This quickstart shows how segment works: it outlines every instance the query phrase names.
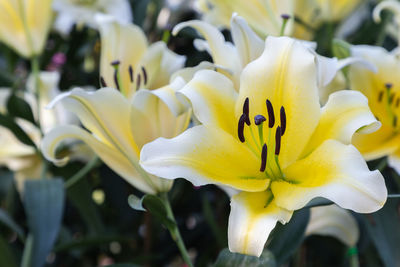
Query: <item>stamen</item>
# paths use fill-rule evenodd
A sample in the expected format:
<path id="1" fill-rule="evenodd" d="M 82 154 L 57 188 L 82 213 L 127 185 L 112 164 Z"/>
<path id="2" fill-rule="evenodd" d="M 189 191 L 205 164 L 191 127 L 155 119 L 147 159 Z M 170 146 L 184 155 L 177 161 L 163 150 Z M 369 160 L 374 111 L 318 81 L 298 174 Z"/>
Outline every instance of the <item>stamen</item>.
<path id="1" fill-rule="evenodd" d="M 378 97 L 378 102 L 381 102 L 383 97 L 384 92 L 382 91 L 380 91 Z"/>
<path id="2" fill-rule="evenodd" d="M 120 90 L 120 88 L 118 80 L 118 67 L 115 67 L 114 72 L 114 77 L 113 75 L 114 81 L 114 82 L 116 86 L 117 89 Z M 119 65 L 114 65 L 117 66 Z"/>
<path id="3" fill-rule="evenodd" d="M 393 92 L 389 97 L 388 101 L 389 105 L 392 104 L 395 94 Z"/>
<path id="4" fill-rule="evenodd" d="M 143 74 L 144 84 L 145 86 L 147 83 L 147 74 L 146 70 L 142 65 L 141 69 Z"/>
<path id="5" fill-rule="evenodd" d="M 242 114 L 239 120 L 238 125 L 238 136 L 239 140 L 243 143 L 245 142 L 244 131 L 244 125 L 247 118 L 246 114 Z"/>
<path id="6" fill-rule="evenodd" d="M 385 83 L 385 85 L 386 89 L 390 90 L 392 88 L 393 84 L 391 83 Z"/>
<path id="7" fill-rule="evenodd" d="M 134 80 L 133 69 L 131 65 L 129 65 L 128 70 L 131 84 L 132 82 L 133 84 Z"/>
<path id="8" fill-rule="evenodd" d="M 397 127 L 397 117 L 398 116 L 394 115 L 393 120 L 393 127 Z"/>
<path id="9" fill-rule="evenodd" d="M 100 76 L 100 83 L 102 87 L 107 87 L 107 84 L 102 76 Z"/>
<path id="10" fill-rule="evenodd" d="M 396 108 L 399 107 L 400 102 L 400 98 L 399 96 L 396 100 L 395 108 L 396 106 Z"/>
<path id="11" fill-rule="evenodd" d="M 288 21 L 290 19 L 290 15 L 286 14 L 282 14 L 281 17 L 283 20 L 280 32 L 280 36 L 283 36 L 284 34 L 285 29 Z"/>
<path id="12" fill-rule="evenodd" d="M 267 99 L 266 102 L 267 110 L 269 119 L 269 123 L 268 127 L 271 128 L 274 126 L 275 122 L 274 112 L 273 107 L 271 102 Z"/>
<path id="13" fill-rule="evenodd" d="M 246 123 L 249 127 L 251 123 L 250 124 L 249 113 L 249 99 L 250 98 L 246 97 L 243 107 L 243 114 L 245 114 L 247 119 L 246 118 Z"/>
<path id="14" fill-rule="evenodd" d="M 137 91 L 140 87 L 141 83 L 141 78 L 140 74 L 137 75 L 136 89 Z"/>
<path id="15" fill-rule="evenodd" d="M 281 146 L 281 136 L 282 136 L 281 132 L 281 128 L 279 125 L 276 129 L 275 142 L 276 143 L 275 146 L 275 155 L 279 155 Z"/>
<path id="16" fill-rule="evenodd" d="M 261 159 L 261 163 L 260 172 L 264 172 L 266 168 L 267 158 L 267 146 L 264 142 L 263 148 L 262 146 Z"/>
<path id="17" fill-rule="evenodd" d="M 262 115 L 256 115 L 254 118 L 255 124 L 258 125 L 262 124 L 265 120 L 266 122 L 266 118 Z"/>
<path id="18" fill-rule="evenodd" d="M 281 128 L 281 135 L 283 136 L 285 132 L 286 128 L 286 115 L 284 107 L 282 106 L 280 110 L 280 114 Z"/>

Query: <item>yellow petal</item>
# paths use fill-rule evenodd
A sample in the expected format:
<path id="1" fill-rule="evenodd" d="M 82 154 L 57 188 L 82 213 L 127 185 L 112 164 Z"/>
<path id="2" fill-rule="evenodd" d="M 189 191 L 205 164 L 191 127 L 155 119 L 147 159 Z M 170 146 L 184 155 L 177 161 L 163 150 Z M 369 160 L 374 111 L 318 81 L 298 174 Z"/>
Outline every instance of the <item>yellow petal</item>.
<path id="1" fill-rule="evenodd" d="M 240 190 L 253 191 L 261 191 L 266 189 L 270 183 L 264 173 L 259 172 L 261 161 L 245 146 L 236 138 L 222 130 L 209 128 L 203 125 L 199 125 L 189 129 L 177 137 L 170 139 L 160 138 L 142 147 L 140 165 L 148 172 L 155 175 L 169 179 L 173 179 L 183 177 L 197 186 L 211 183 L 218 184 L 224 184 Z"/>
<path id="2" fill-rule="evenodd" d="M 376 159 L 392 154 L 400 148 L 400 135 L 396 134 L 391 127 L 383 126 L 377 131 L 373 133 L 367 134 L 361 134 L 357 133 L 353 136 L 352 143 L 362 154 L 367 161 Z"/>
<path id="3" fill-rule="evenodd" d="M 176 98 L 176 91 L 180 89 L 184 84 L 183 79 L 177 78 L 172 84 L 155 90 L 150 90 L 142 89 L 137 92 L 132 99 L 131 118 L 131 124 L 132 132 L 135 142 L 140 149 L 145 144 L 159 137 L 171 138 L 176 136 L 183 132 L 188 126 L 191 117 L 191 113 L 190 109 L 186 109 L 182 103 Z"/>
<path id="4" fill-rule="evenodd" d="M 266 242 L 270 233 L 273 229 L 278 221 L 284 224 L 290 220 L 293 212 L 279 207 L 276 204 L 270 191 L 265 191 L 263 192 L 254 192 L 256 193 L 242 192 L 234 195 L 231 200 L 231 210 L 229 218 L 228 233 L 228 241 L 230 251 L 244 254 L 253 255 L 259 257 L 263 250 Z"/>
<path id="5" fill-rule="evenodd" d="M 235 136 L 237 135 L 237 122 L 234 116 L 235 101 L 237 97 L 237 94 L 231 81 L 223 75 L 211 70 L 202 70 L 197 72 L 194 77 L 179 93 L 184 95 L 190 100 L 195 116 L 202 124 L 213 127 L 222 129 L 228 133 Z"/>
<path id="6" fill-rule="evenodd" d="M 45 135 L 41 145 L 41 151 L 46 159 L 53 162 L 57 165 L 61 165 L 66 164 L 69 159 L 68 157 L 62 158 L 57 158 L 56 152 L 59 145 L 64 141 L 70 139 L 77 139 L 82 141 L 88 145 L 106 164 L 122 177 L 135 187 L 144 192 L 153 194 L 157 192 L 155 187 L 146 180 L 142 176 L 127 158 L 116 148 L 103 143 L 91 135 L 87 132 L 76 126 L 70 125 L 63 126 L 60 126 L 55 128 Z"/>
<path id="7" fill-rule="evenodd" d="M 277 182 L 272 182 L 271 187 L 278 206 L 293 210 L 299 209 L 303 207 L 311 200 L 316 197 L 323 197 L 331 200 L 343 208 L 350 209 L 356 212 L 363 213 L 367 213 L 376 211 L 382 207 L 386 201 L 387 193 L 383 176 L 379 171 L 369 171 L 367 164 L 355 147 L 351 145 L 346 145 L 334 140 L 327 140 L 307 157 L 293 164 L 283 171 L 288 179 L 294 182 L 290 183 L 281 181 Z"/>
<path id="8" fill-rule="evenodd" d="M 52 0 L 28 0 L 24 1 L 12 0 L 0 0 L 0 11 L 2 15 L 0 18 L 0 25 L 3 25 L 0 29 L 0 40 L 13 49 L 22 56 L 27 57 L 40 54 L 43 49 L 52 20 Z"/>
<path id="9" fill-rule="evenodd" d="M 326 105 L 322 109 L 320 121 L 303 154 L 303 155 L 307 155 L 326 140 L 329 139 L 333 139 L 341 142 L 345 144 L 350 144 L 354 133 L 357 132 L 364 133 L 370 133 L 376 131 L 382 124 L 375 119 L 368 106 L 368 99 L 359 92 L 347 90 L 348 91 L 339 91 L 331 94 Z"/>
<path id="10" fill-rule="evenodd" d="M 186 58 L 185 56 L 181 56 L 169 50 L 165 43 L 160 41 L 155 43 L 150 46 L 143 56 L 138 66 L 142 66 L 146 69 L 147 79 L 148 80 L 145 85 L 143 76 L 142 74 L 141 88 L 154 89 L 162 87 L 168 85 L 170 78 L 174 72 L 183 68 Z"/>
<path id="11" fill-rule="evenodd" d="M 359 237 L 359 230 L 357 222 L 350 212 L 335 205 L 316 207 L 311 208 L 311 216 L 306 231 L 306 235 L 312 235 L 314 234 L 326 236 L 331 236 L 338 239 L 349 247 L 354 247 L 358 241 Z"/>
<path id="12" fill-rule="evenodd" d="M 119 70 L 121 79 L 120 89 L 121 87 L 123 94 L 129 97 L 134 91 L 134 85 L 131 85 L 129 70 L 129 66 L 132 66 L 135 75 L 141 71 L 141 70 L 138 64 L 147 49 L 147 40 L 142 30 L 138 27 L 132 24 L 122 24 L 109 17 L 99 17 L 98 22 L 100 27 L 101 41 L 102 46 L 100 60 L 100 74 L 104 79 L 109 87 L 116 87 L 114 80 L 114 67 L 110 65 L 112 61 L 120 60 Z"/>
<path id="13" fill-rule="evenodd" d="M 280 157 L 281 165 L 286 166 L 295 161 L 299 156 L 313 132 L 318 123 L 320 115 L 320 109 L 317 85 L 317 74 L 315 60 L 315 56 L 305 47 L 299 42 L 287 37 L 268 37 L 266 41 L 264 53 L 259 58 L 252 62 L 244 69 L 241 77 L 241 81 L 239 97 L 236 108 L 236 114 L 238 118 L 242 112 L 242 108 L 245 98 L 249 96 L 250 110 L 250 118 L 254 118 L 255 115 L 261 114 L 266 116 L 266 100 L 269 99 L 273 106 L 275 112 L 276 124 L 280 125 L 279 114 L 279 110 L 283 106 L 286 112 L 287 122 L 286 132 L 282 138 L 282 145 Z"/>
<path id="14" fill-rule="evenodd" d="M 103 142 L 120 150 L 128 157 L 137 161 L 139 154 L 139 150 L 133 139 L 130 122 L 130 115 L 131 103 L 115 89 L 109 88 L 104 88 L 91 93 L 78 88 L 60 95 L 49 105 L 53 107 L 56 103 L 61 101 L 65 108 L 77 115 L 84 126 L 88 129 L 98 138 Z"/>

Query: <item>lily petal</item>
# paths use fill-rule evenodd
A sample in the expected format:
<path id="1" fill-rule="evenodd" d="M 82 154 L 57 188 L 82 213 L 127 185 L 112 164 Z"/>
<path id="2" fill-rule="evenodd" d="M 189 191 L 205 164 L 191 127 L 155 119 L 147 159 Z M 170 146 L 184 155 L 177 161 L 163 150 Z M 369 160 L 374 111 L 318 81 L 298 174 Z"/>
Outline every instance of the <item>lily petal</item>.
<path id="1" fill-rule="evenodd" d="M 190 100 L 195 115 L 198 120 L 205 125 L 217 128 L 221 128 L 232 135 L 235 135 L 237 127 L 237 121 L 235 121 L 233 116 L 237 94 L 231 81 L 223 75 L 214 71 L 208 70 L 201 70 L 195 74 L 194 78 L 178 93 L 185 96 Z"/>
<path id="2" fill-rule="evenodd" d="M 57 147 L 64 141 L 71 138 L 80 140 L 87 144 L 106 164 L 122 177 L 123 177 L 135 187 L 144 192 L 152 194 L 156 193 L 156 189 L 147 183 L 142 177 L 126 157 L 118 150 L 114 147 L 105 144 L 95 138 L 87 132 L 76 126 L 72 125 L 63 125 L 55 128 L 46 134 L 41 144 L 41 151 L 46 159 L 53 162 L 57 165 L 65 165 L 69 159 L 68 157 L 62 158 L 57 158 L 56 155 Z"/>
<path id="3" fill-rule="evenodd" d="M 114 81 L 114 67 L 110 64 L 116 60 L 120 61 L 119 69 L 121 80 L 120 88 L 123 93 L 124 94 L 129 97 L 132 93 L 131 84 L 129 73 L 129 66 L 135 68 L 147 49 L 147 40 L 142 30 L 138 27 L 132 24 L 121 24 L 111 17 L 103 15 L 100 15 L 96 17 L 99 24 L 102 48 L 101 47 L 100 66 L 100 73 L 108 85 L 108 86 L 116 88 L 117 87 Z M 139 69 L 134 69 L 134 73 L 140 71 Z"/>
<path id="4" fill-rule="evenodd" d="M 279 207 L 276 204 L 270 191 L 266 191 L 262 192 L 254 192 L 256 193 L 242 192 L 234 195 L 231 200 L 231 210 L 229 218 L 228 231 L 228 241 L 230 251 L 249 255 L 260 256 L 270 233 L 273 229 L 278 221 L 284 224 L 290 220 L 293 212 Z"/>
<path id="5" fill-rule="evenodd" d="M 279 110 L 282 106 L 286 109 L 287 125 L 285 134 L 282 138 L 282 145 L 280 157 L 281 165 L 286 166 L 297 159 L 307 143 L 319 121 L 320 113 L 320 109 L 317 84 L 317 72 L 315 62 L 315 56 L 305 47 L 299 42 L 287 37 L 268 37 L 266 40 L 264 53 L 259 58 L 247 65 L 242 74 L 239 97 L 236 108 L 236 116 L 239 117 L 242 111 L 242 106 L 246 97 L 249 97 L 251 119 L 258 114 L 266 114 L 266 99 L 270 100 L 277 116 Z"/>
<path id="6" fill-rule="evenodd" d="M 170 139 L 160 138 L 143 146 L 141 153 L 140 163 L 144 170 L 150 173 L 164 178 L 171 179 L 182 177 L 192 182 L 195 186 L 199 186 L 211 183 L 218 184 L 224 184 L 240 190 L 253 191 L 261 191 L 267 188 L 270 180 L 262 173 L 257 170 L 260 168 L 261 161 L 245 146 L 236 138 L 222 130 L 209 128 L 204 125 L 199 125 L 187 130 L 177 137 Z"/>
<path id="7" fill-rule="evenodd" d="M 89 92 L 76 88 L 69 92 L 62 94 L 55 98 L 49 105 L 51 109 L 56 103 L 61 101 L 66 109 L 77 115 L 84 126 L 103 142 L 124 152 L 127 156 L 134 160 L 138 160 L 139 150 L 133 139 L 130 124 L 130 110 L 131 106 L 128 100 L 117 90 L 110 88 L 103 88 L 94 92 Z"/>
<path id="8" fill-rule="evenodd" d="M 387 196 L 387 191 L 382 174 L 378 171 L 369 171 L 367 164 L 361 155 L 355 147 L 351 145 L 346 145 L 334 140 L 327 140 L 307 157 L 301 160 L 296 162 L 283 171 L 288 179 L 294 183 L 282 182 L 272 182 L 271 187 L 278 206 L 292 210 L 296 210 L 302 208 L 311 200 L 316 197 L 323 197 L 331 200 L 343 208 L 350 209 L 356 212 L 363 213 L 368 213 L 373 212 L 381 208 L 385 203 Z"/>
<path id="9" fill-rule="evenodd" d="M 311 208 L 311 216 L 306 231 L 306 235 L 310 235 L 314 234 L 327 236 L 331 236 L 338 239 L 349 247 L 354 247 L 358 241 L 359 237 L 359 230 L 358 225 L 355 219 L 350 212 L 335 205 L 328 205 L 330 206 L 316 207 Z"/>
<path id="10" fill-rule="evenodd" d="M 331 94 L 326 105 L 322 109 L 320 121 L 303 154 L 303 155 L 307 155 L 326 140 L 329 139 L 333 139 L 341 142 L 345 144 L 350 144 L 354 133 L 357 132 L 365 134 L 374 132 L 380 128 L 381 124 L 374 116 L 370 110 L 368 104 L 368 100 L 362 93 L 355 91 L 345 90 L 343 91 L 339 91 Z"/>

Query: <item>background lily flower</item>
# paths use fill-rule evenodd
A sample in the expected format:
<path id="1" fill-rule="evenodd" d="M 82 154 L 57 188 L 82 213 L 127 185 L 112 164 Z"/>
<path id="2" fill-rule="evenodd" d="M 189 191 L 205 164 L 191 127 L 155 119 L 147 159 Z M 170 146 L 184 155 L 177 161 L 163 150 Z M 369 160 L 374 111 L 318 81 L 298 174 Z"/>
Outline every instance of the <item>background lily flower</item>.
<path id="1" fill-rule="evenodd" d="M 139 165 L 139 152 L 144 144 L 159 137 L 173 137 L 184 131 L 188 125 L 191 114 L 175 97 L 175 91 L 181 88 L 184 83 L 182 79 L 176 79 L 173 83 L 156 90 L 141 90 L 134 94 L 131 99 L 124 97 L 118 90 L 111 88 L 103 88 L 93 92 L 88 92 L 78 88 L 60 95 L 51 103 L 50 108 L 61 102 L 69 110 L 78 116 L 82 123 L 88 131 L 73 125 L 68 125 L 56 127 L 47 134 L 41 144 L 42 152 L 47 159 L 59 165 L 65 164 L 69 157 L 57 158 L 57 147 L 67 139 L 78 139 L 85 143 L 111 168 L 128 182 L 143 192 L 153 194 L 168 191 L 172 185 L 172 181 L 161 179 L 145 172 Z"/>
<path id="2" fill-rule="evenodd" d="M 28 58 L 41 54 L 43 49 L 52 20 L 52 0 L 31 0 L 27 1 L 11 0 L 0 0 L 0 13 L 2 14 L 0 18 L 0 40 L 22 56 Z"/>
<path id="3" fill-rule="evenodd" d="M 115 0 L 111 1 L 107 0 L 54 0 L 53 9 L 58 12 L 54 26 L 58 31 L 64 34 L 68 34 L 71 30 L 74 24 L 78 26 L 86 25 L 97 30 L 98 26 L 95 18 L 97 14 L 111 15 L 118 21 L 122 23 L 127 23 L 132 21 L 132 16 L 131 7 L 128 0 Z"/>
<path id="4" fill-rule="evenodd" d="M 17 187 L 21 193 L 25 179 L 36 179 L 40 177 L 43 166 L 42 157 L 34 147 L 26 145 L 19 141 L 9 129 L 1 126 L 0 129 L 0 164 L 7 167 L 15 172 L 15 176 Z M 55 110 L 43 110 L 43 107 L 48 104 L 50 99 L 59 93 L 58 84 L 60 76 L 57 72 L 41 72 L 39 76 L 39 88 L 38 93 L 40 101 L 37 103 L 34 93 L 34 77 L 30 76 L 27 83 L 27 91 L 21 96 L 25 101 L 30 104 L 33 114 L 38 114 L 37 110 L 40 109 L 39 118 L 35 118 L 41 125 L 43 131 L 45 132 L 56 125 L 66 123 L 76 123 L 76 118 L 66 112 L 61 105 Z M 41 133 L 37 126 L 23 119 L 17 119 L 18 124 L 28 135 L 35 144 L 39 146 L 41 139 Z M 8 99 L 12 93 L 12 89 L 7 88 L 0 89 L 0 110 L 3 115 L 6 111 L 6 104 Z M 78 151 L 78 155 L 71 155 L 72 157 L 81 159 L 83 158 L 82 151 Z"/>
<path id="5" fill-rule="evenodd" d="M 356 134 L 353 139 L 353 143 L 362 153 L 366 160 L 370 160 L 377 159 L 384 156 L 389 156 L 388 164 L 400 173 L 400 136 L 398 132 L 399 126 L 398 119 L 400 115 L 400 97 L 399 93 L 400 87 L 400 80 L 398 76 L 400 69 L 400 62 L 395 50 L 391 52 L 386 51 L 384 48 L 371 46 L 359 45 L 361 46 L 353 46 L 351 50 L 352 55 L 366 59 L 375 65 L 377 69 L 375 73 L 356 65 L 351 66 L 349 72 L 350 88 L 361 92 L 366 95 L 369 101 L 369 105 L 376 118 L 382 123 L 382 126 L 377 132 L 365 135 L 363 134 Z"/>
<path id="6" fill-rule="evenodd" d="M 222 74 L 208 70 L 199 71 L 189 83 L 180 91 L 192 104 L 194 113 L 203 125 L 193 127 L 173 139 L 160 138 L 142 147 L 140 163 L 145 170 L 155 175 L 170 179 L 183 177 L 198 186 L 210 183 L 229 186 L 241 192 L 232 197 L 228 233 L 230 251 L 259 256 L 270 233 L 277 221 L 284 223 L 290 220 L 293 211 L 304 207 L 311 199 L 320 196 L 331 200 L 343 208 L 365 213 L 376 211 L 385 203 L 387 192 L 383 177 L 379 171 L 370 171 L 358 150 L 350 143 L 354 132 L 374 132 L 380 125 L 369 109 L 367 100 L 361 93 L 352 91 L 340 91 L 331 95 L 326 105 L 321 108 L 318 95 L 318 73 L 315 54 L 299 42 L 286 37 L 267 37 L 263 54 L 245 67 L 241 75 L 239 94 L 235 89 L 232 82 Z"/>
<path id="7" fill-rule="evenodd" d="M 183 67 L 186 57 L 180 56 L 169 50 L 164 42 L 157 42 L 149 46 L 146 38 L 142 30 L 138 27 L 132 24 L 121 24 L 114 19 L 108 16 L 98 16 L 97 19 L 100 26 L 101 40 L 102 49 L 100 61 L 100 73 L 103 79 L 108 86 L 119 88 L 123 94 L 129 98 L 140 88 L 153 89 L 159 88 L 168 85 L 172 74 Z"/>
<path id="8" fill-rule="evenodd" d="M 306 229 L 306 235 L 318 235 L 331 236 L 339 240 L 349 247 L 354 247 L 358 241 L 359 237 L 359 230 L 357 222 L 350 212 L 335 205 L 316 207 L 311 208 L 311 214 L 309 222 Z"/>
<path id="9" fill-rule="evenodd" d="M 280 34 L 282 23 L 281 14 L 293 15 L 295 1 L 291 0 L 266 0 L 268 1 L 258 0 L 245 1 L 235 0 L 198 0 L 197 5 L 200 11 L 204 12 L 204 20 L 209 22 L 217 26 L 224 26 L 229 28 L 232 14 L 236 13 L 247 20 L 249 24 L 260 36 L 265 37 L 268 35 L 274 35 L 276 36 Z M 290 35 L 293 27 L 293 21 L 290 19 L 284 33 Z"/>

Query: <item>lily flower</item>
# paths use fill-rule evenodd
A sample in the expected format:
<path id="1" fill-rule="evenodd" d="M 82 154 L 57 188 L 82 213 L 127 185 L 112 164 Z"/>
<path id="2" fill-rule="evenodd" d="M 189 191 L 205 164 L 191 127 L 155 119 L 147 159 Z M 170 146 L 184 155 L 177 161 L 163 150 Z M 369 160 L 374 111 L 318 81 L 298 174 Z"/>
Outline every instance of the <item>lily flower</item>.
<path id="1" fill-rule="evenodd" d="M 349 70 L 350 89 L 362 92 L 369 100 L 369 105 L 376 118 L 382 123 L 382 127 L 377 131 L 373 133 L 364 135 L 359 133 L 355 135 L 352 142 L 359 150 L 367 160 L 372 160 L 387 156 L 389 165 L 395 169 L 400 173 L 400 139 L 398 119 L 400 115 L 400 80 L 398 76 L 400 69 L 400 61 L 395 51 L 389 52 L 383 48 L 363 45 L 353 46 L 351 50 L 352 55 L 357 56 L 369 61 L 375 65 L 377 69 L 375 73 L 355 65 L 351 66 Z"/>
<path id="2" fill-rule="evenodd" d="M 172 187 L 172 181 L 161 179 L 145 172 L 139 165 L 139 152 L 143 145 L 159 137 L 171 138 L 183 132 L 188 126 L 191 114 L 175 97 L 175 92 L 184 85 L 184 80 L 177 78 L 171 84 L 155 90 L 148 90 L 142 89 L 135 93 L 131 99 L 127 98 L 117 90 L 113 88 L 102 88 L 96 91 L 88 92 L 78 88 L 57 96 L 49 106 L 51 108 L 61 102 L 67 109 L 77 115 L 87 130 L 74 125 L 58 126 L 45 135 L 41 145 L 42 152 L 48 161 L 52 161 L 57 165 L 63 165 L 68 161 L 68 157 L 61 158 L 57 157 L 57 148 L 67 139 L 77 139 L 83 141 L 111 168 L 129 183 L 144 193 L 154 194 L 167 191 Z"/>
<path id="3" fill-rule="evenodd" d="M 279 36 L 282 25 L 282 20 L 281 15 L 284 14 L 292 16 L 294 11 L 295 1 L 291 0 L 253 0 L 249 1 L 231 0 L 230 1 L 224 0 L 198 0 L 197 6 L 200 11 L 204 13 L 203 19 L 208 22 L 218 26 L 222 26 L 229 28 L 232 15 L 236 13 L 245 19 L 258 35 L 265 37 L 269 35 Z M 293 27 L 293 20 L 290 20 L 285 30 L 285 34 L 290 35 Z"/>
<path id="4" fill-rule="evenodd" d="M 144 33 L 140 28 L 132 24 L 121 24 L 111 17 L 107 16 L 97 16 L 97 20 L 100 26 L 101 42 L 102 48 L 100 62 L 100 72 L 103 82 L 102 86 L 109 86 L 117 88 L 126 96 L 130 98 L 135 92 L 141 88 L 152 89 L 160 88 L 169 84 L 170 78 L 173 73 L 183 67 L 186 58 L 176 54 L 168 49 L 165 43 L 160 41 L 149 45 Z"/>
<path id="5" fill-rule="evenodd" d="M 2 14 L 0 18 L 0 41 L 4 43 L 8 46 L 13 49 L 19 54 L 24 57 L 29 58 L 33 56 L 41 54 L 43 49 L 52 20 L 52 0 L 33 0 L 29 1 L 9 0 L 0 0 L 0 13 Z"/>
<path id="6" fill-rule="evenodd" d="M 179 93 L 191 102 L 194 113 L 202 124 L 189 129 L 173 139 L 160 138 L 142 147 L 140 163 L 144 170 L 155 175 L 169 179 L 183 177 L 197 186 L 212 184 L 228 186 L 241 191 L 232 197 L 228 231 L 229 248 L 233 252 L 259 256 L 270 233 L 278 221 L 285 223 L 289 221 L 294 210 L 302 209 L 314 197 L 324 197 L 344 208 L 363 213 L 374 212 L 384 205 L 387 195 L 384 179 L 379 171 L 370 171 L 363 157 L 351 143 L 354 132 L 372 132 L 381 126 L 368 108 L 368 101 L 361 93 L 353 91 L 340 91 L 331 95 L 326 105 L 320 108 L 318 92 L 318 78 L 315 54 L 299 42 L 287 37 L 267 37 L 263 54 L 246 66 L 241 75 L 239 94 L 235 89 L 232 81 L 222 74 L 208 70 L 199 71 L 194 77 Z"/>
<path id="7" fill-rule="evenodd" d="M 5 166 L 14 172 L 14 176 L 16 180 L 17 189 L 22 192 L 25 179 L 36 179 L 40 178 L 41 172 L 43 165 L 42 158 L 38 152 L 34 147 L 26 145 L 19 141 L 9 129 L 2 126 L 0 128 L 0 165 Z M 27 83 L 27 90 L 21 97 L 30 105 L 34 115 L 38 114 L 37 110 L 40 109 L 39 118 L 34 118 L 40 123 L 41 127 L 44 132 L 58 124 L 67 123 L 75 123 L 76 119 L 65 111 L 61 105 L 55 111 L 43 110 L 42 108 L 49 103 L 49 99 L 59 94 L 58 85 L 60 75 L 56 72 L 41 72 L 39 75 L 39 86 L 38 95 L 40 99 L 38 103 L 34 94 L 34 77 L 30 76 Z M 23 119 L 17 119 L 16 122 L 27 134 L 38 148 L 41 140 L 41 133 L 39 129 L 30 122 Z M 12 90 L 8 88 L 2 88 L 0 91 L 0 113 L 6 114 L 6 104 L 8 99 L 12 93 Z M 82 154 L 77 157 L 73 153 L 72 157 L 82 159 Z"/>
<path id="8" fill-rule="evenodd" d="M 131 7 L 128 0 L 116 0 L 112 1 L 106 0 L 54 0 L 53 9 L 58 13 L 54 25 L 55 29 L 64 34 L 68 34 L 76 23 L 78 27 L 85 25 L 95 29 L 97 29 L 98 25 L 95 18 L 97 14 L 101 14 L 113 16 L 118 21 L 122 23 L 127 23 L 132 21 L 132 16 Z"/>
<path id="9" fill-rule="evenodd" d="M 311 208 L 311 213 L 310 220 L 307 226 L 305 236 L 317 234 L 315 235 L 331 236 L 336 238 L 349 247 L 355 247 L 358 241 L 359 237 L 359 228 L 357 222 L 350 212 L 335 205 L 325 206 L 315 207 Z"/>

